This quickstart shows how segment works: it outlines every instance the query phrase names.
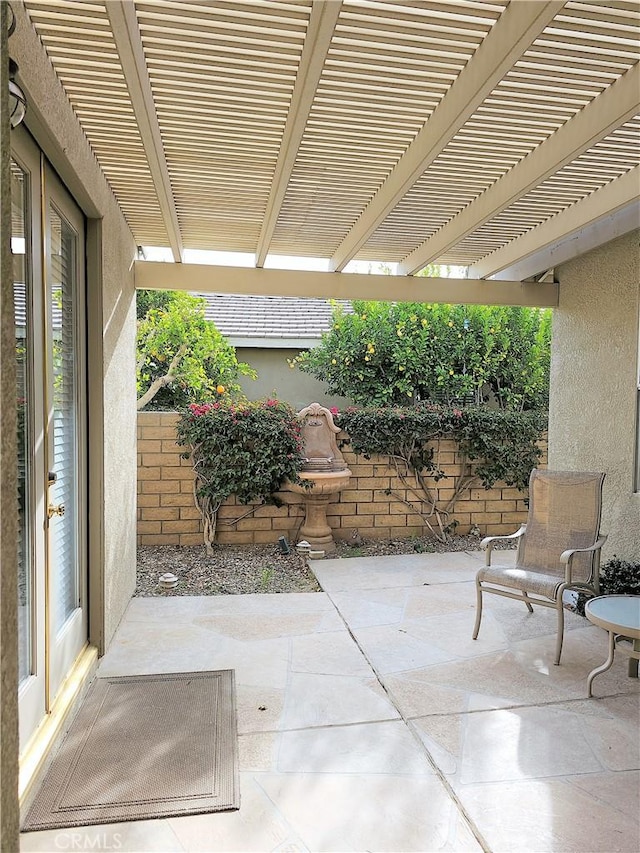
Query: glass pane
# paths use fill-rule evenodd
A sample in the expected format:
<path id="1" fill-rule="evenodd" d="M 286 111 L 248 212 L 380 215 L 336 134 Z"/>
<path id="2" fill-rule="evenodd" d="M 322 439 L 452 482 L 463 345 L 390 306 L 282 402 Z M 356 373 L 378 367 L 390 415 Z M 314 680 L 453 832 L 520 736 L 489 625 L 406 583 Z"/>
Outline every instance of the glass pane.
<path id="1" fill-rule="evenodd" d="M 52 351 L 53 384 L 52 395 L 53 422 L 51 436 L 53 456 L 53 469 L 57 478 L 50 490 L 49 499 L 53 506 L 64 506 L 64 516 L 54 515 L 51 520 L 50 532 L 51 566 L 53 574 L 54 624 L 57 631 L 79 604 L 77 529 L 77 411 L 76 328 L 75 320 L 77 236 L 66 221 L 52 207 L 51 212 L 51 278 L 50 282 L 49 321 L 53 336 Z"/>
<path id="2" fill-rule="evenodd" d="M 32 623 L 32 588 L 28 510 L 30 499 L 30 465 L 31 455 L 28 450 L 30 441 L 30 402 L 32 398 L 28 354 L 32 348 L 31 289 L 26 261 L 27 225 L 28 175 L 12 160 L 11 167 L 12 227 L 11 244 L 13 259 L 13 279 L 16 351 L 17 409 L 18 436 L 17 440 L 18 462 L 18 535 L 17 541 L 18 587 L 19 604 L 18 616 L 19 676 L 21 682 L 32 673 L 32 652 L 31 645 Z"/>

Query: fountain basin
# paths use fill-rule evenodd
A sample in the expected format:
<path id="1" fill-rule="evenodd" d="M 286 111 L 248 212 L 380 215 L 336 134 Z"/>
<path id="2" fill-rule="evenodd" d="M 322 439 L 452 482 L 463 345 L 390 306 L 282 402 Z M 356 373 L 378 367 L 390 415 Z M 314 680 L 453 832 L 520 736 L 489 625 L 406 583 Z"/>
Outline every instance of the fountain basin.
<path id="1" fill-rule="evenodd" d="M 296 492 L 303 495 L 333 495 L 347 487 L 352 472 L 347 468 L 340 471 L 322 472 L 313 472 L 301 471 L 299 476 L 303 483 L 301 484 L 289 484 L 289 490 Z"/>

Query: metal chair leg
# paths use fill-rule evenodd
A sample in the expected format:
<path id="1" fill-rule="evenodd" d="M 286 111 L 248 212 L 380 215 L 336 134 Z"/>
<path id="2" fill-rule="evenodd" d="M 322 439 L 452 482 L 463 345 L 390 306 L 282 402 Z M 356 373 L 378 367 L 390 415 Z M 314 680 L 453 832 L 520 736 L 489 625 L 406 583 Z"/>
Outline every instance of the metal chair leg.
<path id="1" fill-rule="evenodd" d="M 522 594 L 529 612 L 533 614 L 533 608 L 528 598 L 528 593 L 524 590 L 522 590 Z"/>
<path id="2" fill-rule="evenodd" d="M 477 639 L 479 631 L 482 615 L 482 608 L 483 604 L 482 599 L 482 588 L 480 583 L 476 578 L 476 596 L 477 600 L 476 605 L 476 619 L 472 637 L 473 641 Z"/>
<path id="3" fill-rule="evenodd" d="M 564 623 L 563 589 L 558 592 L 557 609 L 558 625 L 557 632 L 555 664 L 559 666 L 563 643 Z"/>

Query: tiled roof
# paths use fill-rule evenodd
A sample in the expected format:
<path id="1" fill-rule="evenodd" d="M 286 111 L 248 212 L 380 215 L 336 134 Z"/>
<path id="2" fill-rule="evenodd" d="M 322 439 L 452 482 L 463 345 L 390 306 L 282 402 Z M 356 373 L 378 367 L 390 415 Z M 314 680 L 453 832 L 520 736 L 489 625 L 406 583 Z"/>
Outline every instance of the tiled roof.
<path id="1" fill-rule="evenodd" d="M 345 300 L 333 301 L 316 298 L 303 298 L 202 293 L 197 295 L 206 301 L 205 316 L 214 323 L 221 333 L 230 339 L 311 340 L 319 339 L 322 333 L 328 331 L 331 325 L 333 305 L 340 304 L 346 312 L 352 313 L 351 303 Z"/>
<path id="2" fill-rule="evenodd" d="M 315 298 L 278 297 L 201 293 L 196 295 L 205 300 L 205 315 L 207 319 L 213 321 L 220 332 L 232 342 L 248 339 L 288 343 L 317 340 L 330 328 L 333 305 L 340 304 L 345 312 L 352 313 L 351 303 L 345 299 L 332 301 Z M 14 307 L 16 326 L 21 329 L 26 323 L 25 291 L 23 283 L 14 283 Z M 60 310 L 54 305 L 53 314 L 54 329 L 61 326 Z"/>

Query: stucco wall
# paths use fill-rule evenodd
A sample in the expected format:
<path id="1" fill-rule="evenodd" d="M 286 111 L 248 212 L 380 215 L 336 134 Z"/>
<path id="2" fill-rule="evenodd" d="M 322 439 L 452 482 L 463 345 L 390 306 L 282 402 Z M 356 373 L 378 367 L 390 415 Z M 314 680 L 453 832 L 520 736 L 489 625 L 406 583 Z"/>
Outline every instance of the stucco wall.
<path id="1" fill-rule="evenodd" d="M 13 4 L 18 25 L 11 39 L 11 53 L 20 66 L 20 80 L 28 99 L 27 126 L 88 218 L 88 275 L 90 438 L 90 549 L 91 639 L 103 647 L 110 641 L 135 586 L 136 431 L 135 412 L 135 306 L 133 272 L 135 245 L 132 235 L 79 125 L 42 45 L 21 4 Z M 96 246 L 95 257 L 91 253 L 91 245 Z"/>
<path id="2" fill-rule="evenodd" d="M 109 644 L 135 588 L 136 576 L 136 558 L 135 551 L 136 461 L 135 308 L 132 261 L 135 248 L 129 230 L 118 211 L 112 209 L 103 222 L 103 284 L 102 295 L 104 396 L 103 400 L 104 446 L 103 534 L 104 548 L 104 646 Z"/>
<path id="3" fill-rule="evenodd" d="M 248 398 L 252 400 L 273 396 L 288 402 L 298 410 L 312 402 L 316 401 L 327 407 L 336 406 L 341 409 L 353 402 L 342 397 L 328 395 L 326 384 L 310 375 L 289 367 L 288 359 L 294 359 L 301 351 L 297 349 L 237 348 L 238 360 L 250 364 L 258 373 L 258 379 L 241 378 L 241 385 Z"/>
<path id="4" fill-rule="evenodd" d="M 635 435 L 638 356 L 638 317 L 640 294 L 639 232 L 634 232 L 609 243 L 555 270 L 560 284 L 560 302 L 553 319 L 549 436 L 549 468 L 605 471 L 602 530 L 609 536 L 603 555 L 604 560 L 615 554 L 624 559 L 640 560 L 640 494 L 634 492 Z"/>
<path id="5" fill-rule="evenodd" d="M 12 287 L 6 285 L 12 280 L 13 266 L 9 238 L 11 231 L 11 195 L 6 190 L 10 183 L 10 136 L 8 114 L 7 4 L 0 4 L 0 143 L 1 228 L 0 265 L 2 287 L 0 294 L 0 584 L 0 849 L 6 851 L 18 850 L 19 809 L 18 804 L 18 723 L 17 562 L 16 541 L 17 537 L 16 472 L 16 433 L 15 324 Z"/>

